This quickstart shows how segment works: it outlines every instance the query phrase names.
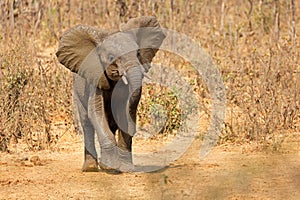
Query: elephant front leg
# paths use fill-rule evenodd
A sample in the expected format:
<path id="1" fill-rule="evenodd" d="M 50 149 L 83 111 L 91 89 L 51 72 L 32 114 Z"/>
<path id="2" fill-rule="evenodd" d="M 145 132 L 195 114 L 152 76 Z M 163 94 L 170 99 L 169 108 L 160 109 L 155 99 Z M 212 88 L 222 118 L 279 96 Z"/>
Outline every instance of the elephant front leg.
<path id="1" fill-rule="evenodd" d="M 79 127 L 82 127 L 82 129 L 84 136 L 84 162 L 82 167 L 82 171 L 85 172 L 94 172 L 99 171 L 97 159 L 97 153 L 95 147 L 95 131 L 93 126 L 87 115 L 86 109 L 83 107 L 78 98 L 78 95 L 75 90 L 74 98 L 73 103 L 74 103 L 74 107 L 73 111 L 75 116 L 79 117 L 78 124 Z"/>
<path id="2" fill-rule="evenodd" d="M 99 163 L 100 168 L 105 171 L 109 173 L 114 173 L 118 171 L 120 165 L 119 162 L 118 150 L 114 134 L 113 133 L 110 128 L 109 123 L 110 120 L 107 119 L 107 115 L 105 111 L 105 105 L 104 101 L 103 96 L 105 97 L 106 93 L 96 88 L 95 92 L 91 92 L 88 104 L 88 115 L 94 128 L 96 131 L 97 136 L 100 146 L 100 151 L 101 151 Z"/>
<path id="3" fill-rule="evenodd" d="M 120 130 L 119 132 L 118 143 L 118 151 L 121 165 L 120 166 L 120 170 L 124 172 L 130 172 L 134 171 L 134 167 L 132 159 L 132 136 Z"/>
<path id="4" fill-rule="evenodd" d="M 116 173 L 120 173 L 120 164 L 118 152 L 118 147 L 115 145 L 113 146 L 106 147 L 102 146 L 101 149 L 101 155 L 99 165 L 102 170 L 107 172 L 115 174 Z"/>

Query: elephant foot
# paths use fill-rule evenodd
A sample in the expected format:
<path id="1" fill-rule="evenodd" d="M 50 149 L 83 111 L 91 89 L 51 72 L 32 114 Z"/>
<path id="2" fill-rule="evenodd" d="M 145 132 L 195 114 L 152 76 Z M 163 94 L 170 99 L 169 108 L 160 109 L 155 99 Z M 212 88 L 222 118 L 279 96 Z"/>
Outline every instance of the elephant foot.
<path id="1" fill-rule="evenodd" d="M 99 171 L 98 164 L 97 160 L 92 157 L 92 156 L 88 154 L 89 155 L 86 155 L 84 163 L 82 169 L 83 172 L 97 172 Z"/>
<path id="2" fill-rule="evenodd" d="M 101 151 L 101 156 L 99 164 L 100 168 L 104 171 L 108 173 L 110 173 L 115 174 L 120 173 L 119 166 L 120 168 L 120 163 L 118 153 L 117 146 L 113 146 L 115 147 L 106 148 L 102 148 Z"/>
<path id="3" fill-rule="evenodd" d="M 120 165 L 120 171 L 125 172 L 134 172 L 135 167 L 134 166 L 133 162 L 132 161 L 132 152 L 131 152 L 124 150 L 120 149 L 122 148 L 117 149 L 119 150 Z"/>
<path id="4" fill-rule="evenodd" d="M 99 166 L 102 171 L 107 173 L 110 174 L 119 174 L 123 172 L 118 169 L 113 168 L 109 167 L 104 164 L 100 162 L 99 161 Z"/>
<path id="5" fill-rule="evenodd" d="M 121 163 L 120 170 L 122 172 L 134 172 L 135 170 L 135 168 L 133 164 L 131 163 Z"/>

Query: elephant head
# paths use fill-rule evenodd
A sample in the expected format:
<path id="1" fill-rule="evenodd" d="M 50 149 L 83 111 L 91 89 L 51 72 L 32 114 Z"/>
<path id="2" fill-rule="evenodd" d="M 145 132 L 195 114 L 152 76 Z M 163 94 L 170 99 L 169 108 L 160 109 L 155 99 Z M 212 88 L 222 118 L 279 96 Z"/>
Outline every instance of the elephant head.
<path id="1" fill-rule="evenodd" d="M 143 65 L 146 72 L 148 71 L 151 62 L 157 50 L 160 46 L 165 37 L 165 35 L 160 27 L 158 22 L 155 17 L 150 17 L 146 16 L 144 17 L 130 19 L 127 23 L 120 26 L 120 31 L 109 32 L 102 30 L 98 30 L 92 27 L 81 25 L 76 26 L 65 33 L 60 39 L 60 43 L 59 48 L 56 54 L 60 63 L 62 64 L 73 72 L 77 73 L 91 83 L 98 86 L 101 89 L 110 89 L 108 78 L 113 80 L 117 80 L 122 76 L 126 75 L 126 73 L 131 67 Z M 105 71 L 108 77 L 103 77 Z"/>

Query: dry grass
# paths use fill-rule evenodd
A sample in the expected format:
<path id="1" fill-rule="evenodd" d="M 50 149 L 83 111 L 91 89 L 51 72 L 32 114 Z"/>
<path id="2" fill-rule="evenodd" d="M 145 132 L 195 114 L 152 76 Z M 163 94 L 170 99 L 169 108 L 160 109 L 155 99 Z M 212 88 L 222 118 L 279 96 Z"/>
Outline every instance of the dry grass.
<path id="1" fill-rule="evenodd" d="M 0 61 L 0 103 L 0 151 L 7 151 L 8 144 L 21 138 L 25 139 L 30 149 L 39 149 L 51 147 L 60 137 L 51 127 L 58 121 L 65 123 L 67 128 L 71 128 L 71 97 L 72 77 L 70 73 L 58 65 L 54 55 L 49 53 L 54 53 L 60 36 L 65 30 L 74 25 L 80 23 L 103 28 L 116 28 L 120 22 L 125 22 L 128 18 L 144 15 L 156 15 L 164 27 L 176 30 L 198 40 L 213 58 L 221 71 L 227 90 L 227 112 L 226 127 L 221 136 L 220 142 L 232 142 L 239 143 L 251 140 L 261 144 L 270 144 L 274 146 L 277 135 L 283 135 L 299 131 L 300 125 L 300 76 L 299 51 L 300 45 L 297 39 L 297 32 L 300 28 L 300 12 L 298 3 L 293 0 L 284 1 L 274 0 L 250 0 L 246 1 L 230 0 L 209 0 L 197 1 L 193 0 L 139 1 L 98 1 L 68 0 L 24 1 L 2 0 L 1 4 Z M 185 76 L 190 76 L 188 64 L 173 55 L 166 58 L 161 54 L 155 59 L 167 66 L 174 66 L 179 70 L 185 71 Z M 192 75 L 191 79 L 203 88 L 198 89 L 201 99 L 200 108 L 205 109 L 209 95 L 202 80 L 196 79 Z"/>

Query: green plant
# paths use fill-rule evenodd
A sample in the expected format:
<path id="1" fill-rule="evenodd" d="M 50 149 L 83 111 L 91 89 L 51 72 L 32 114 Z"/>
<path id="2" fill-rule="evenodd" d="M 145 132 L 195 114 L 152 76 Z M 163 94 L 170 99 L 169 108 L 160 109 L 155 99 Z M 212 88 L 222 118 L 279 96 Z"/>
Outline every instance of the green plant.
<path id="1" fill-rule="evenodd" d="M 171 133 L 174 131 L 178 130 L 182 123 L 181 115 L 182 113 L 179 104 L 178 98 L 175 93 L 167 88 L 149 84 L 143 87 L 143 97 L 139 104 L 138 111 L 138 117 L 140 122 L 142 126 L 145 124 L 150 124 L 153 128 L 156 133 L 166 134 L 167 133 Z"/>

